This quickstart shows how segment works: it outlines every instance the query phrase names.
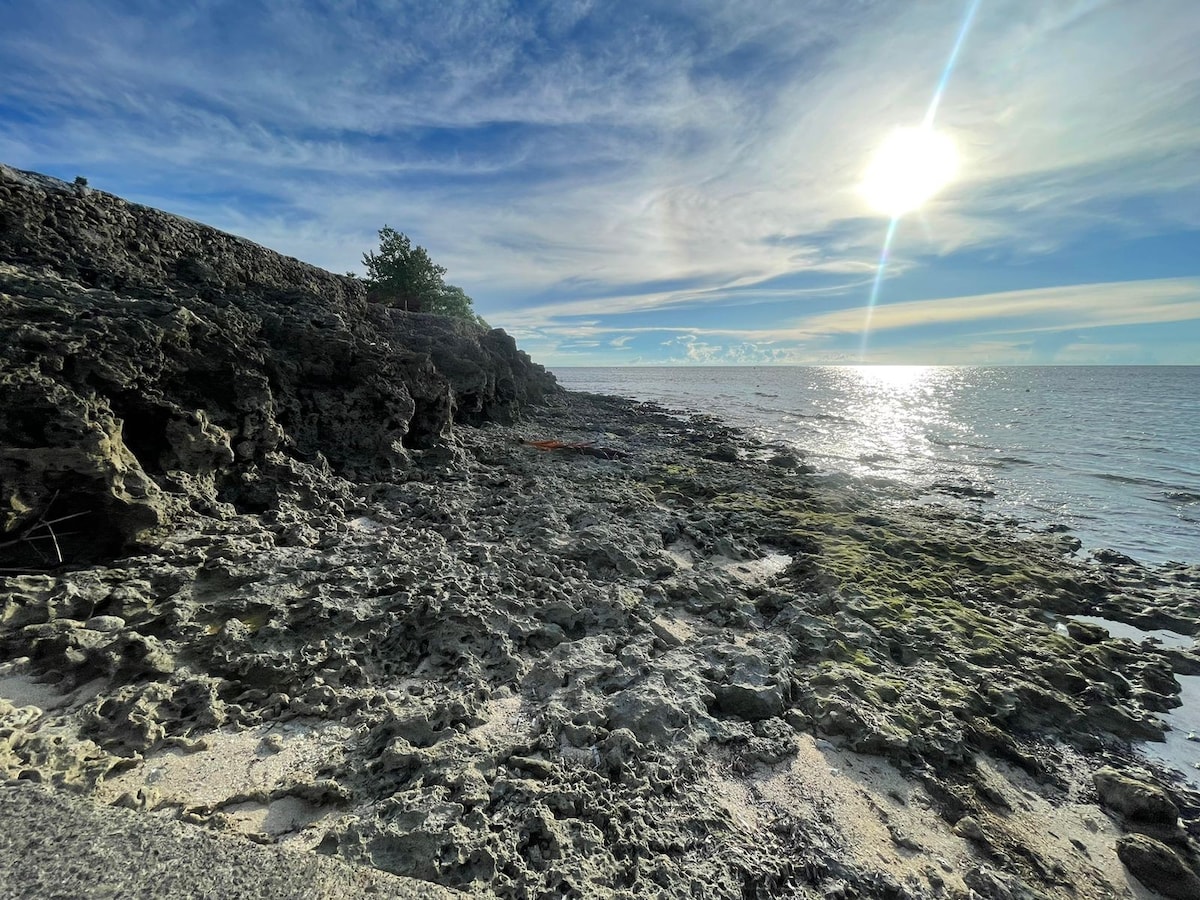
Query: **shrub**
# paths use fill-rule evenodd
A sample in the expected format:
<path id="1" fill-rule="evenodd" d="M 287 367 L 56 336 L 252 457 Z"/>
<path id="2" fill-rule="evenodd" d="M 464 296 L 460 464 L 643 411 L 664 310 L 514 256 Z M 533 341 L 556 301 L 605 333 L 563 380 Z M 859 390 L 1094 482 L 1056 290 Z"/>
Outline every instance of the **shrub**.
<path id="1" fill-rule="evenodd" d="M 424 310 L 428 312 L 471 320 L 487 328 L 487 323 L 474 312 L 472 300 L 461 287 L 445 284 L 438 294 L 430 298 L 424 306 Z"/>
<path id="2" fill-rule="evenodd" d="M 385 225 L 379 230 L 380 246 L 378 253 L 368 251 L 362 255 L 363 263 L 367 270 L 367 280 L 373 297 L 390 306 L 410 311 L 423 311 L 444 289 L 443 275 L 447 269 L 434 263 L 424 248 L 413 244 L 409 237 Z"/>
<path id="3" fill-rule="evenodd" d="M 368 297 L 392 307 L 414 312 L 423 312 L 461 318 L 489 327 L 485 321 L 474 312 L 472 300 L 460 286 L 446 284 L 443 279 L 446 269 L 434 263 L 424 248 L 413 244 L 409 237 L 385 225 L 379 232 L 380 247 L 378 252 L 363 253 L 363 263 L 367 270 Z"/>

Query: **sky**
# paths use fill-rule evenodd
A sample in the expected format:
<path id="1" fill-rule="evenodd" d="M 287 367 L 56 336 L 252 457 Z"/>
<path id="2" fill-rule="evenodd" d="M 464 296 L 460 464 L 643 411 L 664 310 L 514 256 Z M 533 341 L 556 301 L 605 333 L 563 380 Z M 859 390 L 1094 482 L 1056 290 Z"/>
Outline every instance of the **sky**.
<path id="1" fill-rule="evenodd" d="M 71 180 L 214 225 L 336 272 L 356 271 L 385 223 L 413 237 L 475 300 L 476 310 L 546 365 L 795 364 L 1200 364 L 1200 4 L 1194 0 L 754 0 L 494 2 L 490 0 L 246 0 L 142 2 L 123 0 L 0 1 L 0 162 Z M 874 155 L 895 130 L 924 122 L 937 95 L 933 126 L 958 148 L 957 176 L 925 204 L 898 219 L 882 272 L 879 264 L 891 220 L 871 207 L 861 187 Z"/>

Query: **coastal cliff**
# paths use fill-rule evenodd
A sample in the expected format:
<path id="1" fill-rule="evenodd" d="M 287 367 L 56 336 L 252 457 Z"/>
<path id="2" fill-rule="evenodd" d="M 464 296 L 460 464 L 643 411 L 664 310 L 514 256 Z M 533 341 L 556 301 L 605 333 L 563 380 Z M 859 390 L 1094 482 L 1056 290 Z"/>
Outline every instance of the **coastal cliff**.
<path id="1" fill-rule="evenodd" d="M 10 539 L 0 550 L 0 566 L 29 565 L 50 552 L 68 562 L 108 558 L 172 523 L 181 507 L 203 512 L 226 504 L 234 511 L 267 510 L 292 461 L 325 460 L 334 473 L 356 478 L 380 477 L 408 465 L 411 451 L 436 447 L 455 422 L 512 421 L 526 407 L 556 390 L 553 377 L 528 359 L 505 333 L 442 317 L 404 314 L 366 301 L 363 285 L 197 223 L 79 186 L 0 166 L 0 346 L 0 532 Z M 39 520 L 73 521 L 53 547 Z M 28 540 L 11 542 L 33 526 Z"/>
<path id="2" fill-rule="evenodd" d="M 1080 560 L 1066 535 L 1023 533 L 964 508 L 884 499 L 865 484 L 818 479 L 786 446 L 765 445 L 709 417 L 562 390 L 501 331 L 368 305 L 360 285 L 195 223 L 30 173 L 0 170 L 0 777 L 0 888 L 46 896 L 78 894 L 76 856 L 90 860 L 90 885 L 157 896 L 301 896 L 318 881 L 327 896 L 475 897 L 974 898 L 1200 896 L 1196 864 L 1200 800 L 1180 777 L 1138 755 L 1140 742 L 1161 739 L 1183 677 L 1200 674 L 1196 649 L 1117 639 L 1081 615 L 1200 634 L 1200 571 L 1183 565 L 1147 568 L 1111 553 Z"/>

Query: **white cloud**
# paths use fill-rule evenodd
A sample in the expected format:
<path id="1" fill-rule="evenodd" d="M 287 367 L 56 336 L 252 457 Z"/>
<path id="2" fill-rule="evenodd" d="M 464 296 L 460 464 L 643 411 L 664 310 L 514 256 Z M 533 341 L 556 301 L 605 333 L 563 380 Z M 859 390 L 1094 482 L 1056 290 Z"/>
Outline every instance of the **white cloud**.
<path id="1" fill-rule="evenodd" d="M 653 361 L 745 365 L 859 362 L 973 364 L 1157 362 L 1194 363 L 1196 347 L 1180 340 L 1158 341 L 1152 348 L 1100 336 L 1100 329 L 1200 322 L 1200 277 L 1063 286 L 887 304 L 873 310 L 870 341 L 863 356 L 858 340 L 868 316 L 864 307 L 797 316 L 773 328 L 666 326 L 625 327 L 600 323 L 543 325 L 521 330 L 518 336 L 533 340 L 550 361 L 569 361 L 563 345 L 590 338 L 628 352 L 640 337 L 654 337 L 659 350 Z M 1038 335 L 1066 336 L 1042 347 Z M 893 333 L 910 331 L 899 344 Z M 938 325 L 937 337 L 925 329 Z"/>
<path id="2" fill-rule="evenodd" d="M 809 294 L 825 297 L 837 296 L 870 285 L 871 278 L 859 278 L 814 288 L 765 288 L 748 281 L 734 281 L 700 289 L 681 289 L 620 293 L 585 299 L 546 303 L 524 308 L 510 308 L 499 312 L 506 322 L 515 326 L 574 327 L 585 323 L 575 321 L 583 317 L 608 316 L 620 314 L 646 312 L 682 306 L 692 307 L 710 304 L 744 304 L 770 302 L 786 302 L 791 304 Z M 638 331 L 634 328 L 623 331 Z"/>
<path id="3" fill-rule="evenodd" d="M 14 26 L 0 37 L 1 99 L 31 112 L 33 122 L 0 137 L 8 162 L 37 168 L 42 161 L 108 176 L 165 206 L 338 271 L 353 267 L 385 221 L 417 237 L 501 324 L 524 328 L 579 317 L 731 301 L 744 287 L 796 272 L 843 272 L 842 288 L 861 287 L 877 255 L 882 226 L 864 214 L 854 187 L 871 150 L 892 127 L 921 119 L 965 9 L 959 0 L 915 4 L 766 2 L 736 5 L 707 0 L 673 31 L 652 3 L 639 13 L 583 2 L 550 4 L 520 14 L 503 2 L 339 3 L 331 14 L 276 0 L 256 27 L 234 20 L 220 3 L 160 8 L 154 17 L 124 14 L 110 4 L 75 0 L 33 31 Z M 925 211 L 925 252 L 1006 245 L 1028 252 L 1048 249 L 1098 221 L 1112 222 L 1114 199 L 1153 196 L 1138 218 L 1123 209 L 1119 223 L 1133 231 L 1196 220 L 1200 187 L 1200 84 L 1194 47 L 1200 44 L 1200 14 L 1192 0 L 1098 3 L 997 0 L 984 3 L 938 115 L 964 152 L 963 181 Z M 609 18 L 608 35 L 586 45 L 567 36 L 589 14 Z M 552 289 L 563 297 L 533 309 L 513 297 Z M 812 321 L 823 328 L 848 328 L 855 311 Z M 202 197 L 205 191 L 266 195 L 268 201 Z M 887 327 L 905 312 L 881 306 L 874 327 Z M 901 255 L 892 272 L 917 264 Z M 684 288 L 636 287 L 666 281 Z"/>
<path id="4" fill-rule="evenodd" d="M 1178 278 L 1143 281 L 1084 284 L 880 305 L 871 314 L 871 331 L 876 332 L 936 325 L 981 322 L 1002 323 L 1005 333 L 1055 331 L 1072 328 L 1176 322 L 1200 319 L 1200 278 Z M 857 334 L 863 329 L 867 314 L 866 308 L 840 310 L 806 317 L 802 321 L 802 333 Z"/>

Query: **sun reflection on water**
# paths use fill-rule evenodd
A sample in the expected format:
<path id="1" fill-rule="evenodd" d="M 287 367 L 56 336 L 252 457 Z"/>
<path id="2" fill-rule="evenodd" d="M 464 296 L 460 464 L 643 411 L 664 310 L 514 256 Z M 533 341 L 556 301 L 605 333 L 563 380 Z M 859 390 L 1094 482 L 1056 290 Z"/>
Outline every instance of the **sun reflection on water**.
<path id="1" fill-rule="evenodd" d="M 921 365 L 862 365 L 848 367 L 865 385 L 879 390 L 890 389 L 897 393 L 909 393 L 926 382 L 937 367 Z"/>
<path id="2" fill-rule="evenodd" d="M 934 456 L 937 449 L 929 439 L 932 431 L 955 426 L 948 420 L 947 403 L 957 392 L 960 376 L 956 369 L 934 366 L 904 365 L 841 366 L 836 374 L 848 403 L 844 415 L 864 426 L 857 436 L 858 448 L 858 462 L 873 470 L 890 469 L 911 473 L 923 469 L 922 461 Z"/>

